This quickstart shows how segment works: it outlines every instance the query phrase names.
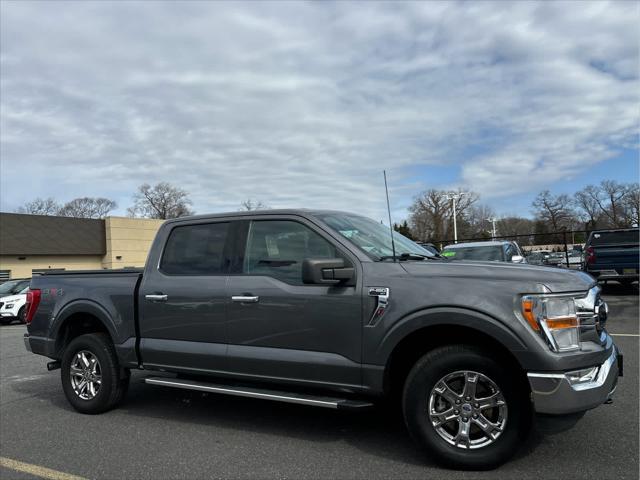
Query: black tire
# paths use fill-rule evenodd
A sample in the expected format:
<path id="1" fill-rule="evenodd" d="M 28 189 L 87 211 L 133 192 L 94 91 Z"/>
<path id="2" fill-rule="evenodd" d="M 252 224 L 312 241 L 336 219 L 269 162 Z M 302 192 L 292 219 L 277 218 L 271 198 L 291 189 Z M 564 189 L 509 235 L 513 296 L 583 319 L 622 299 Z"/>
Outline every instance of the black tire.
<path id="1" fill-rule="evenodd" d="M 129 371 L 120 368 L 114 347 L 109 336 L 104 333 L 95 333 L 82 335 L 72 340 L 65 350 L 61 363 L 61 377 L 63 389 L 66 397 L 76 411 L 87 414 L 96 414 L 105 412 L 115 407 L 124 397 L 128 388 L 129 380 Z M 75 356 L 82 351 L 88 352 L 97 358 L 100 367 L 101 383 L 92 399 L 83 399 L 74 389 L 71 378 L 71 366 Z"/>
<path id="2" fill-rule="evenodd" d="M 18 315 L 18 319 L 21 324 L 26 324 L 26 309 L 24 306 L 19 310 Z"/>
<path id="3" fill-rule="evenodd" d="M 0 319 L 0 325 L 8 325 L 12 323 L 13 321 L 13 319 L 11 318 L 4 318 Z"/>
<path id="4" fill-rule="evenodd" d="M 618 281 L 623 287 L 627 289 L 631 289 L 634 281 L 633 279 L 620 279 L 622 280 L 618 280 Z"/>
<path id="5" fill-rule="evenodd" d="M 452 468 L 481 470 L 494 468 L 508 460 L 522 444 L 531 427 L 532 411 L 527 387 L 522 376 L 495 360 L 495 356 L 475 346 L 461 345 L 449 345 L 432 350 L 423 356 L 413 367 L 406 380 L 403 393 L 403 410 L 405 422 L 412 438 L 440 463 Z M 501 433 L 488 445 L 472 449 L 464 448 L 450 444 L 437 432 L 430 419 L 429 412 L 429 398 L 435 386 L 446 376 L 461 371 L 477 372 L 487 377 L 498 387 L 506 404 L 506 422 Z M 483 435 L 475 422 L 466 417 L 475 435 Z M 457 419 L 447 425 L 456 429 L 461 425 Z"/>

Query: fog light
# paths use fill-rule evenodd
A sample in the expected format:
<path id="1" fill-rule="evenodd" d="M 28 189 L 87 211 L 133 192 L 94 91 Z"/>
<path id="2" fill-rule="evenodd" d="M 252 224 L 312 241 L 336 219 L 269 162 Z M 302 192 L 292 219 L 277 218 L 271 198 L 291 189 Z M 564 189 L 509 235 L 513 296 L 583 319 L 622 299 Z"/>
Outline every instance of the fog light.
<path id="1" fill-rule="evenodd" d="M 600 367 L 597 366 L 588 368 L 569 372 L 565 373 L 567 379 L 571 385 L 575 385 L 580 384 L 593 382 L 596 378 Z"/>

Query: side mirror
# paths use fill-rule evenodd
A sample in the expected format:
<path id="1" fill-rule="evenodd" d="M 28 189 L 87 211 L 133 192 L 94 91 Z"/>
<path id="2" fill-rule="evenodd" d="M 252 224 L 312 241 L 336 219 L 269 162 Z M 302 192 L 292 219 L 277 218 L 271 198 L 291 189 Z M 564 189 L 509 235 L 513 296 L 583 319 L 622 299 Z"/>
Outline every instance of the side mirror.
<path id="1" fill-rule="evenodd" d="M 345 267 L 345 263 L 343 259 L 333 258 L 335 259 L 304 259 L 302 265 L 302 280 L 304 284 L 322 284 L 335 285 L 352 279 L 355 273 L 354 267 Z"/>
<path id="2" fill-rule="evenodd" d="M 523 256 L 517 255 L 515 255 L 511 257 L 511 262 L 514 263 L 523 263 L 525 262 L 525 258 Z"/>

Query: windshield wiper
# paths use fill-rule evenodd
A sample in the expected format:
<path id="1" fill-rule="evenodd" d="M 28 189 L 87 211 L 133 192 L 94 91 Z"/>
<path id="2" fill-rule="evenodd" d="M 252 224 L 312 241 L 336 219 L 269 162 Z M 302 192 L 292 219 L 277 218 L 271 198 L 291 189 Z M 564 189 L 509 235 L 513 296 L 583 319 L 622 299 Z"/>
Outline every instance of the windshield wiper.
<path id="1" fill-rule="evenodd" d="M 379 257 L 379 261 L 390 259 L 402 261 L 413 260 L 422 260 L 426 259 L 435 260 L 439 259 L 440 256 L 436 257 L 435 255 L 433 256 L 425 255 L 417 253 L 403 253 L 398 256 L 389 255 L 387 256 L 383 256 Z"/>

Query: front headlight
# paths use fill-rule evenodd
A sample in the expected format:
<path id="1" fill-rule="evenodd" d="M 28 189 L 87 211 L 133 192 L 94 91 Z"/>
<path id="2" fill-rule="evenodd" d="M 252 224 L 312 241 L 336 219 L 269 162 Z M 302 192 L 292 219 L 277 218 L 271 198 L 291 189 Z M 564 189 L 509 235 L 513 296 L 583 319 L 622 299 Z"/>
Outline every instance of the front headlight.
<path id="1" fill-rule="evenodd" d="M 10 309 L 14 307 L 14 304 L 6 304 L 5 307 L 5 309 Z"/>
<path id="2" fill-rule="evenodd" d="M 580 325 L 576 310 L 573 296 L 559 296 L 527 295 L 522 298 L 522 313 L 528 324 L 546 340 L 552 350 L 556 352 L 565 352 L 580 349 L 579 338 L 579 331 Z"/>

